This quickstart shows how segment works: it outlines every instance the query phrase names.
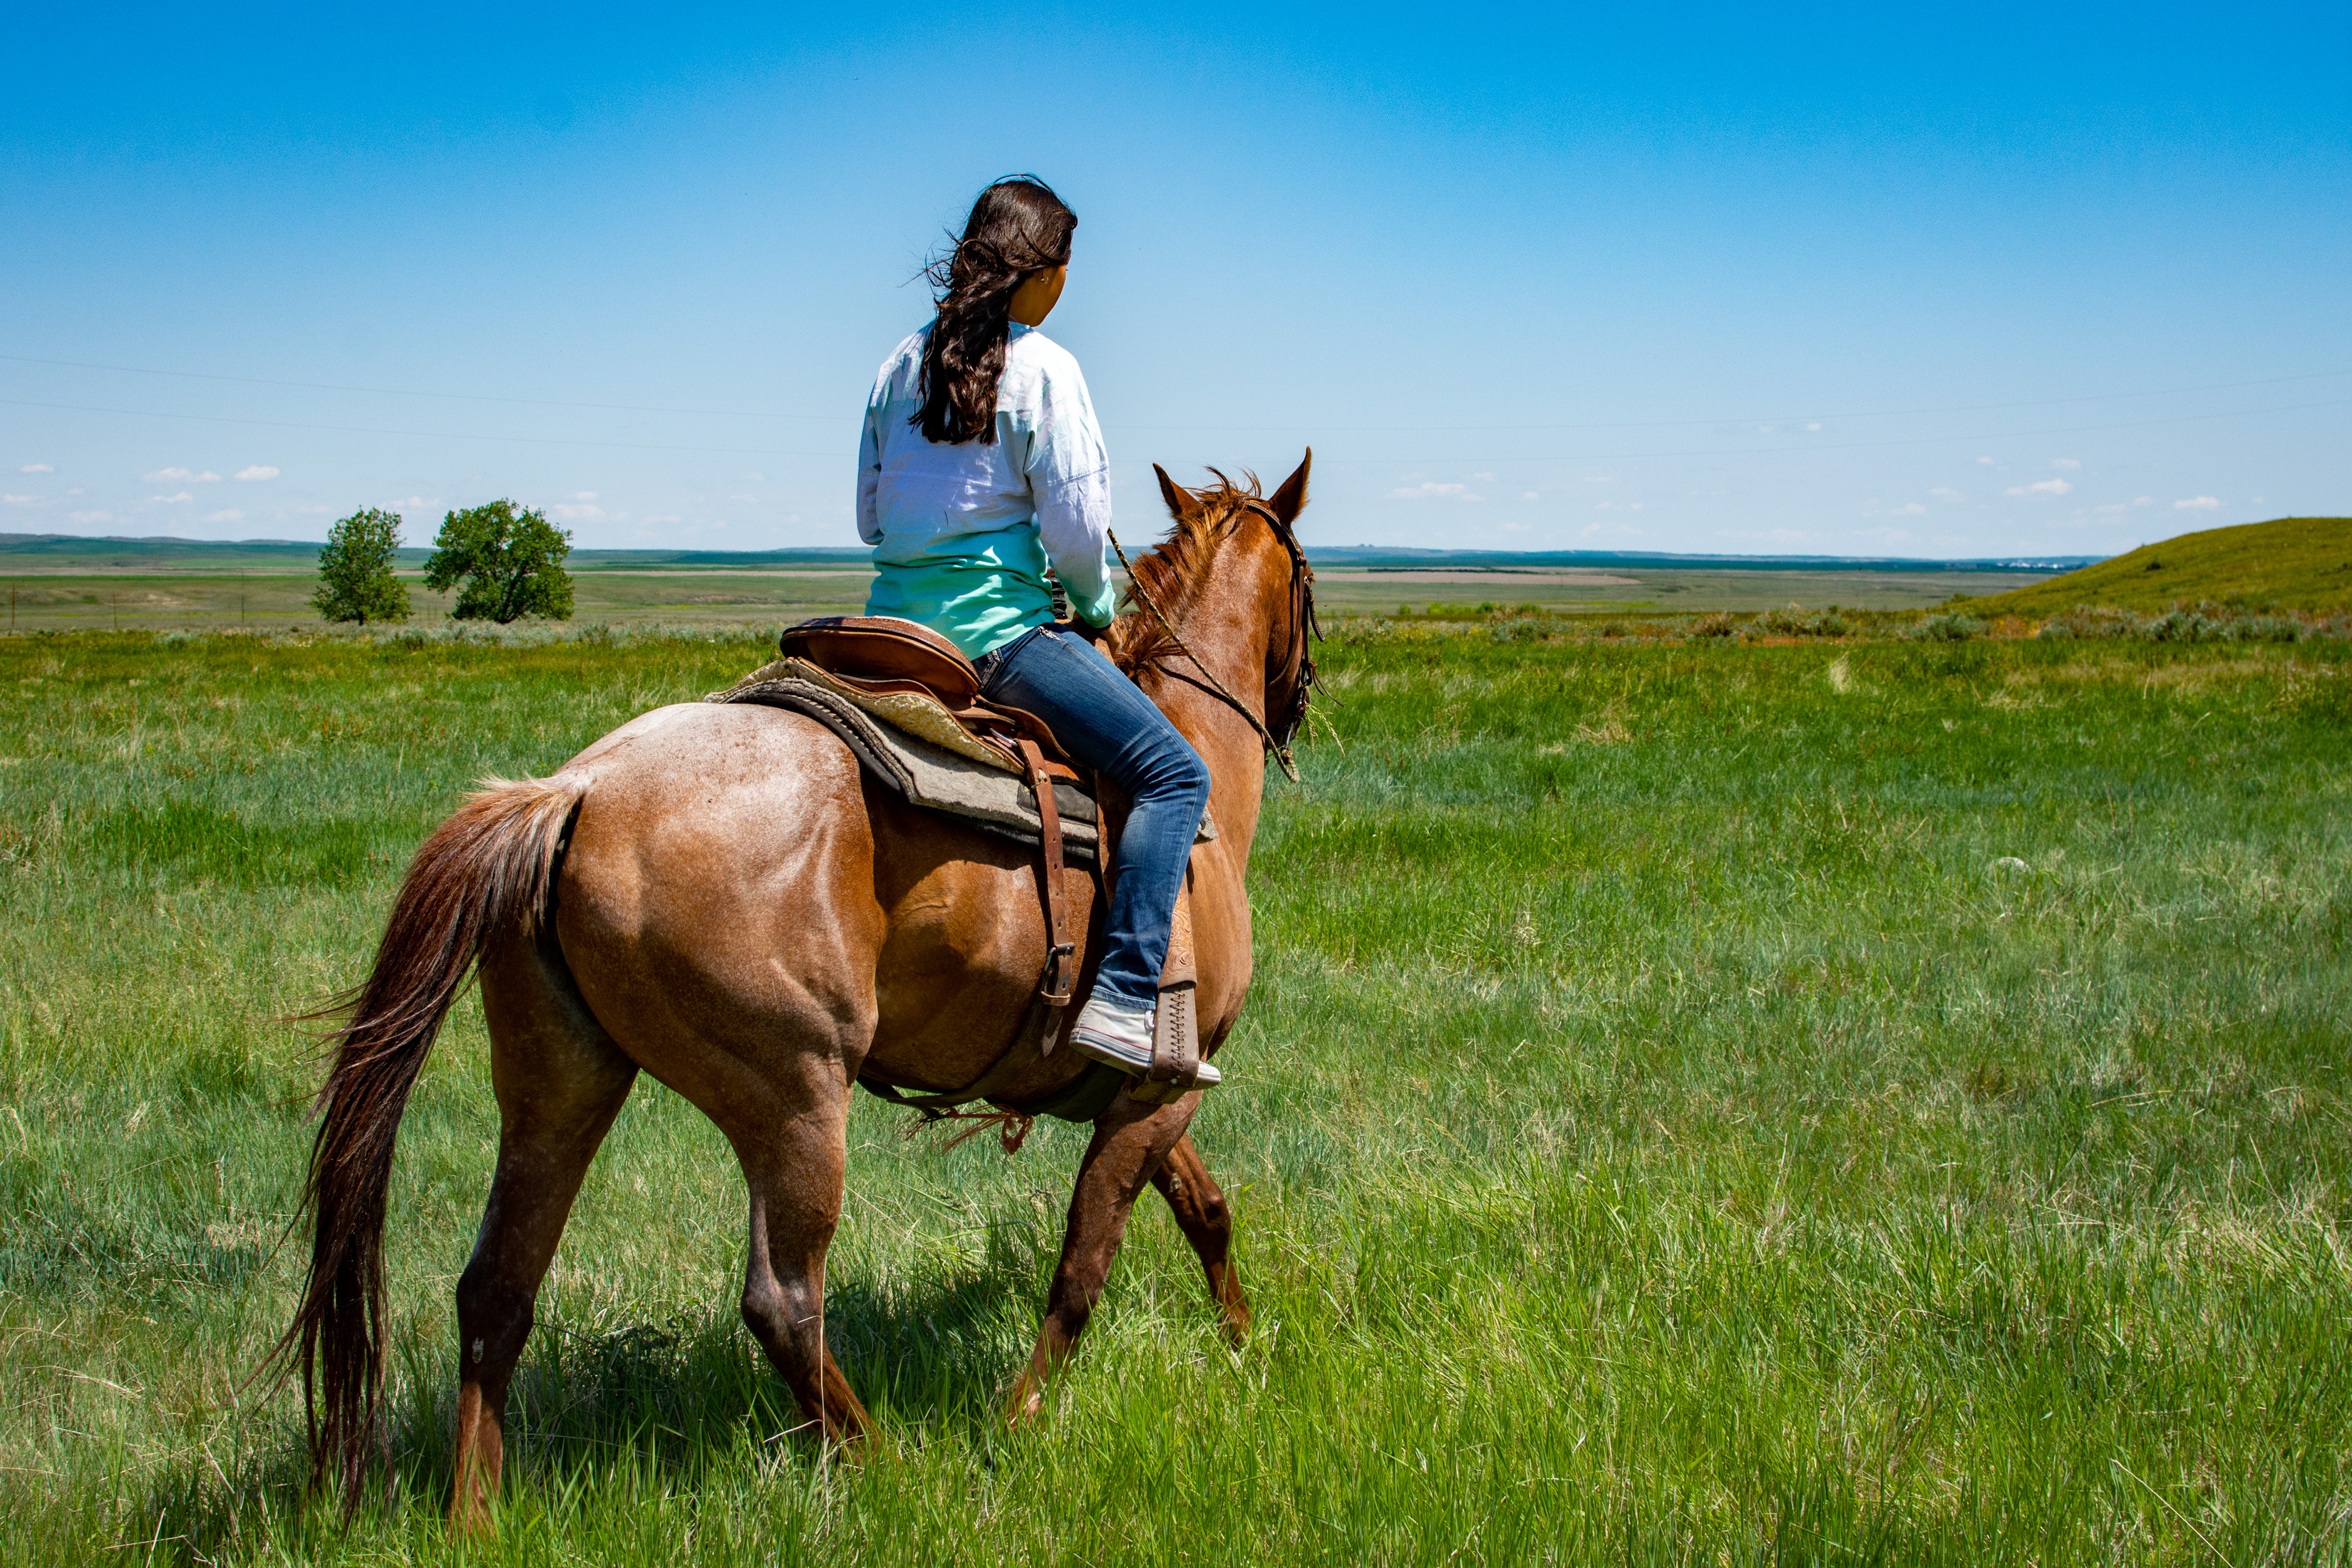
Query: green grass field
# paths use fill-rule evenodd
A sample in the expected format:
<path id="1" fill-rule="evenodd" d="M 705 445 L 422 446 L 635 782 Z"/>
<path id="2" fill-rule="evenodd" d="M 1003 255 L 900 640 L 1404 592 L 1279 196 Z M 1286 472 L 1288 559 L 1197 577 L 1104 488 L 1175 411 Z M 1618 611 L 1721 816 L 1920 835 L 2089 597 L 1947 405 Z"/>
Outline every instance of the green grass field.
<path id="1" fill-rule="evenodd" d="M 2352 518 L 2290 518 L 2189 533 L 2152 544 L 2080 570 L 2009 590 L 1971 607 L 1982 613 L 2042 616 L 2085 605 L 2107 605 L 2146 612 L 2201 599 L 2253 608 L 2270 606 L 2319 613 L 2352 607 Z"/>
<path id="2" fill-rule="evenodd" d="M 522 1376 L 501 1536 L 472 1549 L 445 1541 L 454 1285 L 476 1225 L 496 1134 L 478 1011 L 466 1004 L 421 1079 L 401 1143 L 390 1255 L 399 1336 L 393 1500 L 346 1531 L 302 1498 L 299 1400 L 241 1387 L 289 1312 L 299 1250 L 279 1247 L 303 1152 L 311 1047 L 279 1022 L 358 974 L 406 855 L 478 773 L 541 772 L 636 710 L 714 688 L 764 657 L 752 639 L 642 638 L 516 647 L 97 636 L 0 640 L 0 1561 L 33 1563 L 2310 1563 L 2352 1559 L 2352 1156 L 2346 1016 L 2352 1012 L 2352 650 L 2341 642 L 2215 647 L 2017 641 L 1845 646 L 1519 644 L 1360 630 L 1328 647 L 1329 700 L 1299 789 L 1276 783 L 1255 866 L 1259 980 L 1196 1137 L 1234 1195 L 1256 1336 L 1227 1350 L 1180 1236 L 1149 1194 L 1091 1331 L 1035 1426 L 1007 1433 L 995 1413 L 1033 1336 L 1082 1131 L 1044 1127 L 1020 1155 L 898 1138 L 905 1113 L 860 1099 L 827 1334 L 889 1440 L 864 1464 L 834 1462 L 782 1433 L 797 1420 L 735 1317 L 744 1197 L 724 1143 L 674 1094 L 644 1084 L 598 1160 L 551 1279 Z"/>

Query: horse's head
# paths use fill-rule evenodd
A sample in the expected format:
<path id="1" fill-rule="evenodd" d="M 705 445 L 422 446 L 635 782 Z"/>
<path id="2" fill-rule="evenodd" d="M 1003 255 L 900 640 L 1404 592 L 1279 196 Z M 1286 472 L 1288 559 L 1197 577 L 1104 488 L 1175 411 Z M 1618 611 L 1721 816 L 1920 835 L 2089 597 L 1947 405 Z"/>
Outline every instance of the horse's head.
<path id="1" fill-rule="evenodd" d="M 1113 636 L 1113 656 L 1132 674 L 1155 667 L 1177 670 L 1198 662 L 1208 689 L 1247 720 L 1289 775 L 1297 778 L 1287 750 L 1307 712 L 1315 674 L 1310 641 L 1318 636 L 1312 594 L 1313 574 L 1293 527 L 1307 500 L 1311 448 L 1297 469 L 1270 497 L 1263 496 L 1253 475 L 1237 484 L 1214 468 L 1217 484 L 1194 489 L 1177 485 L 1160 467 L 1154 469 L 1175 525 L 1160 547 L 1131 563 L 1131 596 L 1138 602 Z"/>

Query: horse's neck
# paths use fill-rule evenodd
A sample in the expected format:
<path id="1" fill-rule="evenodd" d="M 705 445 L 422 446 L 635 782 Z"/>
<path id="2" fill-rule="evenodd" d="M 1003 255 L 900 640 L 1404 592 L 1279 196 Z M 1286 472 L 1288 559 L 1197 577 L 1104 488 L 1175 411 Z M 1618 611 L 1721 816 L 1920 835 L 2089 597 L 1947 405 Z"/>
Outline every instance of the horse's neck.
<path id="1" fill-rule="evenodd" d="M 1206 575 L 1210 586 L 1191 604 L 1176 627 L 1192 651 L 1232 694 L 1263 717 L 1268 646 L 1278 597 L 1262 548 L 1229 538 L 1221 544 Z M 1155 696 L 1208 765 L 1212 775 L 1212 815 L 1237 865 L 1246 861 L 1260 812 L 1265 773 L 1265 755 L 1257 730 L 1192 673 L 1190 661 L 1180 655 L 1166 661 L 1171 674 L 1162 674 Z"/>

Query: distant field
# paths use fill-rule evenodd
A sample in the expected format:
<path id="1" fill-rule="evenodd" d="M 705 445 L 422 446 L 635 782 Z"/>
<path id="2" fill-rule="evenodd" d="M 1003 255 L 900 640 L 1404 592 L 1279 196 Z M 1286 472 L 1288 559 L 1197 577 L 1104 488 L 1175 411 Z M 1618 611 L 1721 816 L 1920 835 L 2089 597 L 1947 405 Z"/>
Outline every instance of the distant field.
<path id="1" fill-rule="evenodd" d="M 16 631 L 114 629 L 200 630 L 238 626 L 258 629 L 319 623 L 309 601 L 315 576 L 206 574 L 0 576 L 0 597 Z M 855 612 L 863 606 L 869 572 L 803 568 L 760 573 L 669 571 L 641 574 L 600 571 L 574 573 L 576 624 L 654 622 L 678 625 L 788 622 L 816 615 Z M 413 625 L 444 624 L 456 595 L 430 595 L 414 576 L 407 578 L 415 609 Z"/>
<path id="2" fill-rule="evenodd" d="M 766 655 L 749 635 L 525 647 L 135 636 L 0 641 L 0 1563 L 140 1564 L 1456 1563 L 2323 1564 L 2352 1557 L 2352 647 L 1895 641 L 1855 646 L 1524 644 L 1360 625 L 1334 637 L 1303 788 L 1275 784 L 1253 865 L 1256 986 L 1196 1136 L 1233 1194 L 1256 1333 L 1228 1350 L 1165 1206 L 1148 1194 L 1086 1342 L 1035 1426 L 1007 1433 L 996 1409 L 1034 1335 L 1083 1131 L 1045 1125 L 1019 1155 L 898 1136 L 907 1114 L 858 1096 L 825 1330 L 888 1445 L 862 1466 L 816 1456 L 737 1317 L 745 1197 L 724 1140 L 675 1093 L 642 1083 L 589 1175 L 519 1377 L 504 1534 L 480 1549 L 446 1541 L 454 1279 L 472 1242 L 497 1134 L 478 1004 L 464 1001 L 420 1079 L 399 1144 L 390 1235 L 396 1500 L 346 1532 L 302 1501 L 299 1400 L 242 1387 L 288 1313 L 303 1245 L 280 1246 L 307 1142 L 315 1045 L 282 1020 L 361 973 L 406 856 L 478 775 L 542 772 L 635 710 L 720 686 Z"/>
<path id="3" fill-rule="evenodd" d="M 2074 572 L 2001 593 L 1970 608 L 1979 613 L 2045 616 L 2086 605 L 2156 612 L 2177 603 L 2210 600 L 2259 608 L 2270 605 L 2301 611 L 2329 611 L 2352 607 L 2352 518 L 2293 518 L 2184 534 Z"/>
<path id="4" fill-rule="evenodd" d="M 1751 610 L 1789 605 L 1895 609 L 1939 604 L 1955 592 L 1990 593 L 2040 579 L 2026 574 L 1612 569 L 1608 574 L 1433 572 L 1328 568 L 1318 572 L 1318 597 L 1329 614 L 1389 615 L 1438 605 L 1534 605 L 1552 609 L 1654 608 L 1662 614 L 1720 609 Z M 9 573 L 14 557 L 0 557 L 0 596 L 15 630 L 270 628 L 317 622 L 308 599 L 316 580 L 310 574 L 205 572 Z M 766 624 L 862 609 L 870 574 L 861 566 L 800 565 L 744 572 L 699 567 L 604 568 L 574 572 L 576 623 Z M 432 595 L 411 575 L 417 625 L 442 621 L 456 595 Z"/>
<path id="5" fill-rule="evenodd" d="M 1318 605 L 1334 614 L 1379 615 L 1488 603 L 1504 607 L 1530 605 L 1558 611 L 1652 609 L 1663 614 L 1720 610 L 1748 611 L 1799 604 L 1810 608 L 1910 609 L 1942 604 L 1956 593 L 1992 594 L 2042 581 L 2048 574 L 1961 571 L 1939 572 L 1653 567 L 1612 565 L 1604 574 L 1563 574 L 1557 569 L 1486 573 L 1414 570 L 1386 571 L 1340 567 L 1318 568 L 1316 584 Z"/>

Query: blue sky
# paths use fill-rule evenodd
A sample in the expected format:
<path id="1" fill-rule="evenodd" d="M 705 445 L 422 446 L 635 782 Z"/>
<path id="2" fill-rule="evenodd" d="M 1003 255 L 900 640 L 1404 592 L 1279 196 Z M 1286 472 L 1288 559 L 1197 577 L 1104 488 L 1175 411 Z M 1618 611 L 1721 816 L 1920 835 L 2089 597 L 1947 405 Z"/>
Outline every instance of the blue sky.
<path id="1" fill-rule="evenodd" d="M 1071 288 L 1047 330 L 1081 358 L 1108 431 L 1129 535 L 1157 531 L 1149 463 L 1286 472 L 1308 443 L 1318 454 L 1308 539 L 1328 543 L 1917 554 L 2095 553 L 2219 523 L 2352 506 L 2352 7 L 2281 7 L 1709 9 L 1034 8 L 581 9 L 27 10 L 12 22 L 0 150 L 0 531 L 308 538 L 362 504 L 393 507 L 423 542 L 445 510 L 504 495 L 552 509 L 583 544 L 751 548 L 850 542 L 856 426 L 877 363 L 929 309 L 915 271 L 988 178 L 1034 170 L 1081 215 Z"/>

